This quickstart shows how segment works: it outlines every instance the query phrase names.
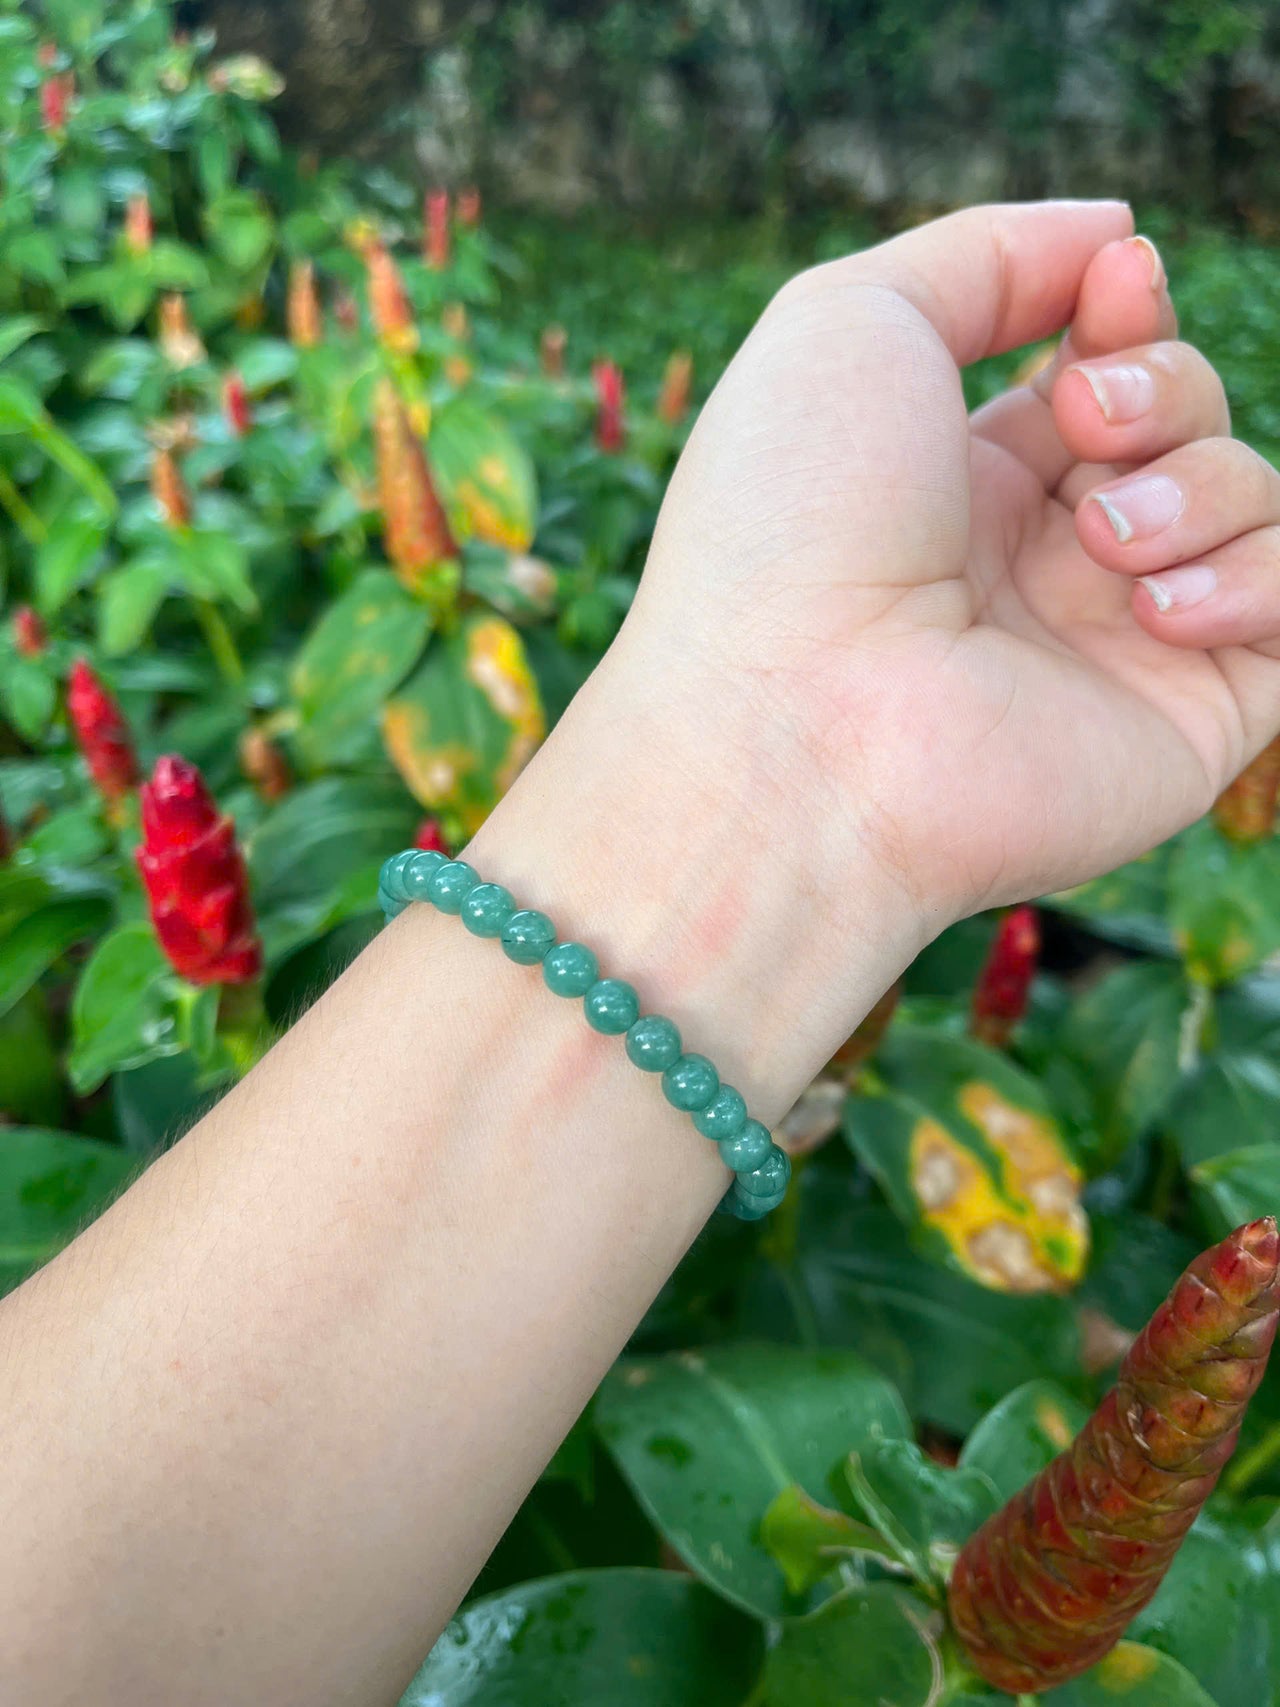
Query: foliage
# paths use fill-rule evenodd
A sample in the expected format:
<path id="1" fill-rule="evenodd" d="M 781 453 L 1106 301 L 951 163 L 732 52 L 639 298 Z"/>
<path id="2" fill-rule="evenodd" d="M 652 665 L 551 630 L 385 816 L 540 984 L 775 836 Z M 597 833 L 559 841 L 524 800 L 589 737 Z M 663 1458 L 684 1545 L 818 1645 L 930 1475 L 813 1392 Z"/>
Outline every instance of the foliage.
<path id="1" fill-rule="evenodd" d="M 44 31 L 13 1 L 0 7 L 0 507 L 6 618 L 0 638 L 0 800 L 8 836 L 0 893 L 0 1284 L 17 1284 L 234 1080 L 375 931 L 378 864 L 420 832 L 458 843 L 480 822 L 610 641 L 627 606 L 683 426 L 660 396 L 673 347 L 689 347 L 702 390 L 788 269 L 849 246 L 848 228 L 735 235 L 673 229 L 663 257 L 632 237 L 513 225 L 504 244 L 467 209 L 445 225 L 394 177 L 308 161 L 281 147 L 268 113 L 271 72 L 174 36 L 165 6 L 112 0 L 51 3 Z M 1199 1245 L 1275 1205 L 1280 1186 L 1280 845 L 1272 831 L 1242 842 L 1209 818 L 1137 864 L 1040 905 L 1045 956 L 1021 1016 L 1006 975 L 991 1029 L 991 917 L 955 926 L 913 966 L 886 1037 L 846 1051 L 806 1102 L 792 1197 L 763 1227 L 709 1227 L 529 1500 L 407 1699 L 818 1703 L 986 1701 L 942 1629 L 942 1578 L 969 1530 L 1068 1441 L 1122 1349 Z M 1239 1454 L 1129 1646 L 1053 1701 L 1280 1706 L 1280 1385 L 1273 1375 L 1256 1397 Z M 1244 435 L 1277 456 L 1278 255 L 1157 225 L 1189 331 L 1222 363 Z M 173 810 L 142 839 L 137 781 L 170 752 L 187 762 L 158 773 Z M 596 389 L 610 356 L 626 376 L 625 432 L 602 431 Z M 968 376 L 975 401 L 1008 376 L 1017 354 Z M 539 337 L 550 320 L 572 327 L 562 373 Z"/>

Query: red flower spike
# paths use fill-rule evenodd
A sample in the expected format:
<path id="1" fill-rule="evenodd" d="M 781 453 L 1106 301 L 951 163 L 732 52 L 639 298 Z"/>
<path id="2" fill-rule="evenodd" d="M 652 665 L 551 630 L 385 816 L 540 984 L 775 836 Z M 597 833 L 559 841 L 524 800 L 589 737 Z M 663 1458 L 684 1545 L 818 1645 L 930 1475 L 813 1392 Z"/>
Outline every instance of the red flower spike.
<path id="1" fill-rule="evenodd" d="M 1037 913 L 1032 906 L 1024 905 L 1014 909 L 1002 918 L 973 996 L 970 1025 L 971 1035 L 994 1047 L 1003 1047 L 1026 1010 L 1031 986 L 1037 969 L 1040 949 L 1040 931 Z"/>
<path id="2" fill-rule="evenodd" d="M 291 265 L 286 306 L 286 326 L 289 339 L 296 348 L 313 348 L 321 343 L 323 335 L 323 317 L 316 285 L 313 263 L 309 260 L 298 260 Z"/>
<path id="3" fill-rule="evenodd" d="M 1247 845 L 1262 841 L 1273 833 L 1277 812 L 1277 799 L 1280 792 L 1280 737 L 1276 737 L 1240 774 L 1219 797 L 1213 808 L 1214 819 L 1221 833 L 1238 844 Z"/>
<path id="4" fill-rule="evenodd" d="M 437 564 L 458 555 L 442 505 L 436 493 L 423 449 L 412 431 L 395 388 L 389 380 L 382 379 L 375 390 L 374 431 L 380 494 L 384 518 L 384 543 L 399 580 L 411 591 L 420 590 L 429 571 Z"/>
<path id="5" fill-rule="evenodd" d="M 71 101 L 75 92 L 75 80 L 72 73 L 68 72 L 48 77 L 40 86 L 41 121 L 43 128 L 50 132 L 59 132 L 65 129 Z"/>
<path id="6" fill-rule="evenodd" d="M 84 658 L 73 663 L 68 682 L 67 707 L 76 740 L 98 789 L 108 804 L 118 803 L 130 793 L 138 781 L 138 771 L 131 733 L 115 698 L 105 687 Z"/>
<path id="7" fill-rule="evenodd" d="M 12 621 L 12 633 L 16 649 L 20 655 L 26 658 L 37 658 L 42 655 L 46 647 L 48 638 L 45 624 L 37 612 L 29 604 L 16 608 Z"/>
<path id="8" fill-rule="evenodd" d="M 595 435 L 597 444 L 602 451 L 612 454 L 621 451 L 625 444 L 626 432 L 624 417 L 625 387 L 621 370 L 610 359 L 595 363 L 592 372 L 598 400 L 598 409 Z"/>
<path id="9" fill-rule="evenodd" d="M 237 436 L 244 436 L 253 426 L 252 406 L 244 380 L 238 372 L 233 371 L 225 375 L 222 386 L 222 396 L 224 416 L 231 432 Z"/>
<path id="10" fill-rule="evenodd" d="M 59 49 L 55 42 L 48 41 L 40 44 L 37 53 L 37 61 L 42 69 L 50 69 L 56 64 L 59 54 Z"/>
<path id="11" fill-rule="evenodd" d="M 554 325 L 545 328 L 541 334 L 540 345 L 540 358 L 543 371 L 549 378 L 563 378 L 565 371 L 565 356 L 567 344 L 567 332 L 562 326 Z"/>
<path id="12" fill-rule="evenodd" d="M 1064 1684 L 1109 1653 L 1137 1612 L 1150 1601 L 1236 1443 L 1245 1408 L 1263 1376 L 1280 1317 L 1280 1236 L 1273 1218 L 1245 1225 L 1193 1262 L 1133 1345 L 1121 1366 L 1117 1381 L 1071 1445 L 969 1540 L 957 1559 L 948 1592 L 951 1621 L 971 1664 L 988 1683 L 1011 1694 L 1036 1693 Z"/>
<path id="13" fill-rule="evenodd" d="M 192 512 L 190 495 L 173 449 L 162 447 L 154 451 L 151 472 L 151 488 L 153 496 L 164 520 L 171 528 L 190 524 Z"/>
<path id="14" fill-rule="evenodd" d="M 658 417 L 669 425 L 678 425 L 688 412 L 691 394 L 693 367 L 692 354 L 687 351 L 676 351 L 670 358 L 666 368 L 657 406 Z"/>
<path id="15" fill-rule="evenodd" d="M 451 257 L 450 198 L 448 190 L 437 189 L 427 192 L 424 203 L 424 240 L 423 257 L 426 263 L 432 270 L 441 271 L 448 267 Z"/>
<path id="16" fill-rule="evenodd" d="M 481 192 L 474 186 L 468 186 L 459 193 L 456 206 L 456 214 L 459 225 L 468 228 L 475 228 L 480 224 L 482 216 L 482 203 Z"/>
<path id="17" fill-rule="evenodd" d="M 365 246 L 370 312 L 376 336 L 385 348 L 394 353 L 409 354 L 418 347 L 418 336 L 401 276 L 395 260 L 380 240 L 374 237 Z"/>
<path id="18" fill-rule="evenodd" d="M 445 840 L 438 820 L 434 818 L 425 818 L 419 826 L 415 836 L 414 847 L 422 851 L 437 851 L 446 854 L 450 851 Z"/>
<path id="19" fill-rule="evenodd" d="M 245 865 L 230 818 L 220 815 L 197 768 L 178 756 L 170 755 L 158 759 L 151 779 L 141 790 L 143 840 L 136 855 L 157 939 L 175 971 L 195 984 L 244 984 L 259 974 L 263 955 L 254 920 Z"/>
<path id="20" fill-rule="evenodd" d="M 143 191 L 130 197 L 127 205 L 124 228 L 124 238 L 126 249 L 135 256 L 142 256 L 151 250 L 153 241 L 153 223 L 152 212 L 147 192 Z"/>

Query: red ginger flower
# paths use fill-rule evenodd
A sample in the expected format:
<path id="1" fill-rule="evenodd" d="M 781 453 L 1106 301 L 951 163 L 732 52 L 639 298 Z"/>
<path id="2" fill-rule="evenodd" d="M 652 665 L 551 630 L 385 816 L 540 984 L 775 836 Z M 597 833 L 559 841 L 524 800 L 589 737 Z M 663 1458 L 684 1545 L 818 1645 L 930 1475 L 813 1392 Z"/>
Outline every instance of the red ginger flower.
<path id="1" fill-rule="evenodd" d="M 376 387 L 374 403 L 374 432 L 381 500 L 384 516 L 384 543 L 399 580 L 411 591 L 419 590 L 432 566 L 458 555 L 442 505 L 436 493 L 422 447 L 411 430 L 397 392 L 391 382 L 383 378 Z"/>
<path id="2" fill-rule="evenodd" d="M 125 244 L 131 255 L 140 256 L 152 250 L 153 226 L 152 212 L 147 192 L 143 191 L 130 197 L 127 206 L 124 229 Z"/>
<path id="3" fill-rule="evenodd" d="M 162 445 L 153 454 L 151 477 L 152 494 L 164 520 L 171 527 L 187 526 L 191 520 L 191 499 L 174 450 Z"/>
<path id="4" fill-rule="evenodd" d="M 130 730 L 115 698 L 105 687 L 86 660 L 80 658 L 73 664 L 69 678 L 67 706 L 75 737 L 97 787 L 108 803 L 114 804 L 125 798 L 138 782 L 138 768 Z"/>
<path id="5" fill-rule="evenodd" d="M 595 363 L 592 371 L 599 405 L 596 426 L 596 441 L 600 449 L 608 453 L 617 453 L 624 447 L 626 436 L 624 417 L 625 389 L 621 370 L 610 359 Z"/>
<path id="6" fill-rule="evenodd" d="M 41 119 L 45 131 L 60 131 L 65 128 L 71 100 L 75 92 L 75 81 L 73 73 L 68 72 L 48 77 L 40 86 Z"/>
<path id="7" fill-rule="evenodd" d="M 15 647 L 19 654 L 26 658 L 36 658 L 42 655 L 47 644 L 47 632 L 41 617 L 30 605 L 22 605 L 13 613 L 12 630 Z"/>
<path id="8" fill-rule="evenodd" d="M 1274 830 L 1280 786 L 1280 737 L 1276 737 L 1240 774 L 1219 797 L 1212 811 L 1220 832 L 1236 843 L 1247 845 L 1267 839 Z"/>
<path id="9" fill-rule="evenodd" d="M 438 820 L 428 816 L 419 826 L 415 835 L 414 847 L 422 851 L 436 851 L 448 854 L 450 850 L 445 840 Z"/>
<path id="10" fill-rule="evenodd" d="M 1071 1445 L 969 1540 L 959 1555 L 949 1586 L 950 1618 L 971 1663 L 986 1681 L 1014 1695 L 1052 1689 L 1089 1668 L 1109 1652 L 1138 1611 L 1150 1601 L 1235 1446 L 1247 1403 L 1262 1379 L 1280 1315 L 1280 1242 L 1275 1221 L 1269 1217 L 1239 1228 L 1223 1242 L 1195 1259 L 1144 1329 L 1122 1363 L 1117 1382 Z"/>
<path id="11" fill-rule="evenodd" d="M 443 270 L 449 266 L 451 249 L 450 228 L 450 196 L 447 190 L 437 189 L 427 192 L 424 204 L 424 239 L 423 258 L 432 270 Z"/>
<path id="12" fill-rule="evenodd" d="M 290 270 L 286 307 L 286 325 L 289 339 L 297 348 L 312 348 L 321 344 L 323 333 L 323 317 L 315 281 L 314 264 L 309 260 L 300 260 L 293 263 Z"/>
<path id="13" fill-rule="evenodd" d="M 177 755 L 159 758 L 151 779 L 141 790 L 142 841 L 136 855 L 156 936 L 175 971 L 195 984 L 240 984 L 255 978 L 262 968 L 262 954 L 249 895 L 247 872 L 230 817 L 220 814 L 197 768 Z"/>
<path id="14" fill-rule="evenodd" d="M 246 385 L 240 373 L 233 370 L 224 377 L 222 385 L 222 396 L 224 416 L 231 432 L 237 436 L 244 436 L 253 426 L 253 411 Z"/>
<path id="15" fill-rule="evenodd" d="M 693 367 L 692 355 L 687 351 L 676 351 L 670 358 L 666 368 L 657 406 L 657 412 L 660 419 L 672 426 L 682 421 L 688 411 L 690 401 Z"/>
<path id="16" fill-rule="evenodd" d="M 474 186 L 470 186 L 460 191 L 457 199 L 456 212 L 458 223 L 466 228 L 473 228 L 479 225 L 482 217 L 482 203 L 481 192 Z"/>
<path id="17" fill-rule="evenodd" d="M 1038 917 L 1032 905 L 1022 905 L 1001 918 L 993 944 L 973 995 L 970 1029 L 974 1037 L 995 1047 L 1004 1046 L 1016 1024 L 1025 1013 L 1039 958 L 1040 936 Z"/>
<path id="18" fill-rule="evenodd" d="M 378 339 L 390 352 L 408 354 L 417 348 L 418 336 L 401 276 L 395 261 L 380 239 L 374 238 L 367 243 L 364 252 L 366 261 L 371 319 Z"/>

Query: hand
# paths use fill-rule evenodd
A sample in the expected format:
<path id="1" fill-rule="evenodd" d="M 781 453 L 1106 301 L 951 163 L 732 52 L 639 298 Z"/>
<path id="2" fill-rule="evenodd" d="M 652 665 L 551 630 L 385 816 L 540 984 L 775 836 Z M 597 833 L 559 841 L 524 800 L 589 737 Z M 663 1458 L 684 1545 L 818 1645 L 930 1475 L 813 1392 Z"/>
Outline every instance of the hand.
<path id="1" fill-rule="evenodd" d="M 868 854 L 934 922 L 1075 883 L 1135 856 L 1194 819 L 1280 724 L 1280 478 L 1257 456 L 1230 438 L 1225 394 L 1208 362 L 1174 337 L 1175 319 L 1158 256 L 1119 203 L 1051 203 L 966 211 L 794 279 L 767 310 L 700 417 L 667 499 L 650 565 L 619 650 L 632 664 L 632 692 L 656 673 L 711 758 L 751 751 L 756 832 L 780 838 L 796 877 L 824 895 Z M 1055 333 L 1070 319 L 1070 334 L 1047 379 L 966 416 L 958 371 L 966 362 Z"/>

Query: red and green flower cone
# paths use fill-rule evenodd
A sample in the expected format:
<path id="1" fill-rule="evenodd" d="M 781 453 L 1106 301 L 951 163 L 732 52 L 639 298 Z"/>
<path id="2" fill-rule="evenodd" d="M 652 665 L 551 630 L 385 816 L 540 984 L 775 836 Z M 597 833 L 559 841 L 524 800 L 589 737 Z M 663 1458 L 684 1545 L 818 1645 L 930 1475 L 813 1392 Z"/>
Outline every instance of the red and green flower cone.
<path id="1" fill-rule="evenodd" d="M 384 543 L 399 580 L 411 591 L 422 592 L 429 584 L 432 570 L 439 564 L 456 558 L 458 552 L 421 446 L 412 431 L 397 392 L 389 380 L 379 381 L 374 402 L 374 432 L 380 493 L 384 517 Z"/>
<path id="2" fill-rule="evenodd" d="M 974 993 L 971 1012 L 970 1030 L 974 1037 L 995 1047 L 1003 1047 L 1026 1010 L 1039 959 L 1040 931 L 1037 913 L 1031 905 L 1014 908 L 1002 918 Z"/>
<path id="3" fill-rule="evenodd" d="M 68 682 L 67 708 L 75 738 L 97 788 L 110 808 L 117 808 L 137 785 L 138 767 L 131 732 L 117 702 L 85 659 L 78 659 L 72 666 Z"/>

